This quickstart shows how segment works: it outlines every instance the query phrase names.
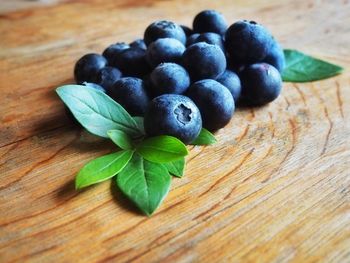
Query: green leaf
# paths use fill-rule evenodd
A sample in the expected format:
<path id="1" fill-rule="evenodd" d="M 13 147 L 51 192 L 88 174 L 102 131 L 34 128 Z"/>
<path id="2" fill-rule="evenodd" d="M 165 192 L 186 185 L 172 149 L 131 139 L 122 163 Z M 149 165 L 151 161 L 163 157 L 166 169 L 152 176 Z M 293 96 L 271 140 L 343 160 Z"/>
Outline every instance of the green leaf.
<path id="1" fill-rule="evenodd" d="M 98 136 L 108 138 L 107 131 L 110 130 L 117 129 L 122 131 L 133 137 L 138 137 L 141 133 L 135 121 L 121 105 L 117 103 L 104 93 L 93 88 L 79 85 L 65 85 L 56 89 L 56 91 L 59 96 L 68 107 L 75 117 L 85 129 Z"/>
<path id="2" fill-rule="evenodd" d="M 143 133 L 141 134 L 145 134 L 144 127 L 144 118 L 142 117 L 136 116 L 132 118 L 135 120 L 135 121 L 139 130 Z"/>
<path id="3" fill-rule="evenodd" d="M 328 78 L 339 74 L 343 71 L 342 67 L 335 65 L 319 59 L 314 58 L 296 50 L 285 49 L 284 52 L 286 63 L 285 69 L 282 74 L 283 81 L 290 82 L 307 82 L 319 80 Z"/>
<path id="4" fill-rule="evenodd" d="M 198 136 L 191 144 L 194 145 L 210 145 L 216 143 L 217 141 L 213 134 L 206 129 L 204 128 L 202 128 L 199 135 Z"/>
<path id="5" fill-rule="evenodd" d="M 128 135 L 124 132 L 119 130 L 109 130 L 107 133 L 110 138 L 116 145 L 122 149 L 127 150 L 133 149 L 133 145 L 132 141 Z"/>
<path id="6" fill-rule="evenodd" d="M 182 177 L 184 173 L 185 163 L 185 158 L 181 158 L 181 159 L 172 162 L 166 163 L 164 165 L 167 169 L 169 173 L 177 177 Z"/>
<path id="7" fill-rule="evenodd" d="M 168 193 L 170 188 L 171 178 L 167 170 L 163 165 L 150 162 L 144 159 L 139 154 L 135 154 L 126 167 L 120 172 L 116 178 L 117 184 L 121 191 L 132 201 L 133 201 L 142 212 L 149 216 L 154 212 L 164 199 Z"/>
<path id="8" fill-rule="evenodd" d="M 104 181 L 114 176 L 118 173 L 123 170 L 123 169 L 129 162 L 133 155 L 133 151 L 126 150 L 128 151 L 122 151 L 106 155 L 93 160 L 89 162 L 82 168 L 78 174 L 75 179 L 75 185 L 76 189 L 80 189 L 84 187 Z"/>
<path id="9" fill-rule="evenodd" d="M 185 145 L 178 139 L 174 137 L 170 136 L 163 135 L 163 136 L 152 137 L 144 140 L 137 146 L 136 151 L 144 158 L 149 161 L 157 163 L 165 163 L 174 161 L 179 159 L 187 155 L 188 151 Z"/>

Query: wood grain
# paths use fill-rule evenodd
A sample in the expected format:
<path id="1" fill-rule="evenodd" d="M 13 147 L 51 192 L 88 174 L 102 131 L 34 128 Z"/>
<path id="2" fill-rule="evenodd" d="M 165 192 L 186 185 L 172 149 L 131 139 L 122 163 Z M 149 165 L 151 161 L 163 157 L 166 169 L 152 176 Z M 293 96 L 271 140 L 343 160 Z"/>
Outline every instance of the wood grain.
<path id="1" fill-rule="evenodd" d="M 185 1 L 81 0 L 36 2 L 0 0 L 0 85 L 1 90 L 0 117 L 0 262 L 80 262 L 320 262 L 350 262 L 350 75 L 348 71 L 350 64 L 350 2 L 346 1 L 228 1 Z M 218 144 L 208 147 L 190 147 L 185 177 L 181 179 L 174 178 L 170 194 L 155 215 L 149 218 L 142 216 L 116 189 L 114 183 L 106 182 L 80 192 L 75 192 L 73 182 L 75 174 L 88 160 L 113 150 L 113 145 L 92 136 L 74 126 L 65 116 L 62 104 L 54 93 L 54 88 L 64 83 L 72 82 L 72 67 L 78 58 L 88 52 L 101 52 L 108 44 L 118 41 L 130 41 L 141 36 L 145 27 L 152 21 L 164 18 L 190 25 L 193 17 L 199 10 L 211 8 L 222 11 L 230 22 L 243 18 L 253 19 L 266 25 L 285 47 L 297 49 L 344 66 L 346 70 L 342 75 L 327 80 L 303 84 L 285 84 L 281 96 L 274 102 L 264 107 L 252 109 L 239 109 L 228 126 L 217 132 Z"/>

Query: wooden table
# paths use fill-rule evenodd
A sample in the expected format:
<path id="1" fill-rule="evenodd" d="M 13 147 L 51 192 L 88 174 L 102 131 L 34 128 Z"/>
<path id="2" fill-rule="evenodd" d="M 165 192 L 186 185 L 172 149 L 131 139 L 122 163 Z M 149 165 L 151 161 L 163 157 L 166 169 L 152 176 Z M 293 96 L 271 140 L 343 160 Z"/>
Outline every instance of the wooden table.
<path id="1" fill-rule="evenodd" d="M 12 1 L 0 0 L 0 83 L 1 87 L 0 120 L 0 262 L 39 262 L 95 262 L 100 261 L 123 262 L 288 262 L 350 262 L 350 73 L 350 4 L 349 0 L 319 1 L 279 1 L 181 0 L 175 1 L 129 0 L 59 1 L 40 3 L 21 0 Z M 74 189 L 73 181 L 76 173 L 87 161 L 112 150 L 114 145 L 102 141 L 75 127 L 65 116 L 63 106 L 54 91 L 55 87 L 72 81 L 72 69 L 75 61 L 86 52 L 101 52 L 108 44 L 118 41 L 130 41 L 141 36 L 146 26 L 155 20 L 163 18 L 190 25 L 194 14 L 208 7 L 222 11 L 230 22 L 244 18 L 253 19 L 266 25 L 286 48 L 294 48 L 344 66 L 346 71 L 341 75 L 327 80 L 304 84 L 284 84 L 282 95 L 270 105 L 258 109 L 238 110 L 229 125 L 217 133 L 218 144 L 208 147 L 190 147 L 185 178 L 173 179 L 171 191 L 159 210 L 150 218 L 138 214 L 131 204 L 115 188 L 114 183 L 106 182 L 78 193 Z"/>

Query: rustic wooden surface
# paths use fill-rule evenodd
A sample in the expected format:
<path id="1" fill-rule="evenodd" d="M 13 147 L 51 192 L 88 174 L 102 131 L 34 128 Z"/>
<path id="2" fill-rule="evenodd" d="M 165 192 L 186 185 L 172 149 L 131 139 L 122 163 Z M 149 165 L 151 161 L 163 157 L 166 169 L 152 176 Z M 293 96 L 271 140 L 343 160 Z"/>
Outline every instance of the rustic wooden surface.
<path id="1" fill-rule="evenodd" d="M 302 262 L 350 262 L 350 73 L 350 4 L 348 0 L 320 1 L 276 1 L 184 0 L 174 1 L 128 0 L 12 1 L 0 0 L 0 121 L 0 262 L 35 262 L 124 261 L 145 262 L 237 262 Z M 345 74 L 331 79 L 305 84 L 285 84 L 282 94 L 276 101 L 265 107 L 249 110 L 238 110 L 229 125 L 217 133 L 219 144 L 209 147 L 192 147 L 187 162 L 186 176 L 182 179 L 173 179 L 171 192 L 159 210 L 150 218 L 139 215 L 109 181 L 78 193 L 73 190 L 74 175 L 89 160 L 112 150 L 113 146 L 74 127 L 65 116 L 62 104 L 54 93 L 54 88 L 64 83 L 72 82 L 73 63 L 83 54 L 89 52 L 101 52 L 108 44 L 118 41 L 129 41 L 142 35 L 144 28 L 152 21 L 163 18 L 190 25 L 193 15 L 205 8 L 212 8 L 222 11 L 230 22 L 243 18 L 253 19 L 266 25 L 285 47 L 295 48 L 339 64 L 345 67 Z"/>

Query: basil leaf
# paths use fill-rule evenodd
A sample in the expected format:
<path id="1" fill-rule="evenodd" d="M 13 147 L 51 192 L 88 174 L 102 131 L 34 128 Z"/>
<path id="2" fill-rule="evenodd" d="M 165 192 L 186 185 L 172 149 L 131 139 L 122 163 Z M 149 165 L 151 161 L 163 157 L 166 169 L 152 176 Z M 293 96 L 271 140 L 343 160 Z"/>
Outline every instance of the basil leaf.
<path id="1" fill-rule="evenodd" d="M 149 161 L 157 163 L 165 163 L 174 161 L 179 159 L 187 155 L 188 151 L 185 145 L 178 139 L 174 137 L 170 136 L 164 135 L 160 136 L 148 138 L 141 142 L 135 150 L 144 158 Z"/>
<path id="2" fill-rule="evenodd" d="M 341 73 L 344 69 L 342 67 L 335 65 L 319 59 L 314 58 L 296 50 L 285 49 L 284 52 L 286 63 L 285 69 L 282 74 L 283 81 L 290 82 L 307 82 L 319 80 L 331 77 Z"/>
<path id="3" fill-rule="evenodd" d="M 163 165 L 150 162 L 144 159 L 139 154 L 135 154 L 126 167 L 120 172 L 116 178 L 117 184 L 121 191 L 132 201 L 133 201 L 142 212 L 149 216 L 155 211 L 168 193 L 170 188 L 171 177 L 166 169 Z"/>
<path id="4" fill-rule="evenodd" d="M 59 96 L 67 106 L 82 126 L 90 132 L 98 136 L 108 138 L 107 132 L 108 130 L 117 129 L 123 131 L 133 137 L 139 136 L 141 132 L 138 127 L 135 121 L 121 105 L 117 103 L 104 93 L 101 91 L 89 87 L 78 85 L 65 85 L 56 89 L 56 91 Z"/>
<path id="5" fill-rule="evenodd" d="M 143 134 L 145 134 L 144 127 L 144 118 L 142 117 L 137 116 L 133 117 L 133 118 L 136 123 L 138 128 L 142 133 Z"/>
<path id="6" fill-rule="evenodd" d="M 75 185 L 76 189 L 80 189 L 84 187 L 104 181 L 114 176 L 122 170 L 127 164 L 130 160 L 133 155 L 133 151 L 122 151 L 106 155 L 93 160 L 89 162 L 82 168 L 78 174 L 75 179 Z"/>
<path id="7" fill-rule="evenodd" d="M 132 141 L 128 135 L 124 132 L 119 130 L 109 130 L 107 133 L 110 138 L 116 145 L 122 149 L 127 150 L 133 149 L 133 145 Z"/>
<path id="8" fill-rule="evenodd" d="M 169 173 L 177 177 L 182 177 L 184 173 L 185 163 L 185 158 L 181 158 L 181 159 L 172 162 L 166 163 L 164 165 L 167 169 Z"/>
<path id="9" fill-rule="evenodd" d="M 206 129 L 204 128 L 202 128 L 199 135 L 198 136 L 191 144 L 194 145 L 210 145 L 216 143 L 217 141 L 213 134 Z"/>

